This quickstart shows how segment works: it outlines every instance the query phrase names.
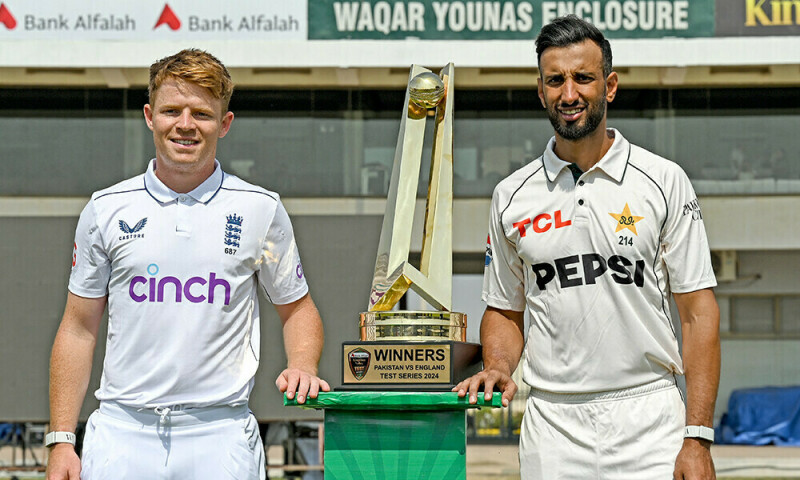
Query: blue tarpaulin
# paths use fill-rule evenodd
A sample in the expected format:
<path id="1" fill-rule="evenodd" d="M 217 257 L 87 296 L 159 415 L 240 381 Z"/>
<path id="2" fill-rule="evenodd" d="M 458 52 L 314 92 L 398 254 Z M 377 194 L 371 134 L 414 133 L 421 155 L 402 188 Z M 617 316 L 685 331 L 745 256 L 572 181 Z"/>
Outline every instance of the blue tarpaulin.
<path id="1" fill-rule="evenodd" d="M 728 412 L 724 414 L 716 432 L 717 444 L 759 445 L 800 446 L 800 385 L 790 387 L 769 387 L 734 390 L 729 397 Z"/>

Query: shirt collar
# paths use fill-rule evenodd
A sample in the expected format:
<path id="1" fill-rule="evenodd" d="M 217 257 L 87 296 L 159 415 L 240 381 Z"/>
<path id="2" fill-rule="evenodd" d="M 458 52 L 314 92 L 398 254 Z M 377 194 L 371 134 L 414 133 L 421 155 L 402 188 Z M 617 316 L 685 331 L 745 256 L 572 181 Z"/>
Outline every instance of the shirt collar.
<path id="1" fill-rule="evenodd" d="M 617 129 L 610 128 L 607 130 L 613 134 L 614 140 L 611 147 L 596 165 L 593 166 L 589 171 L 599 169 L 618 182 L 622 180 L 626 169 L 630 153 L 630 144 Z M 543 155 L 543 162 L 548 180 L 552 182 L 563 170 L 567 169 L 569 163 L 559 158 L 554 151 L 556 138 L 552 137 L 548 143 Z"/>
<path id="2" fill-rule="evenodd" d="M 168 203 L 176 200 L 180 194 L 172 190 L 163 183 L 155 174 L 155 159 L 151 159 L 144 177 L 145 188 L 151 196 L 161 203 Z M 221 187 L 224 174 L 221 169 L 219 162 L 215 159 L 214 171 L 206 180 L 193 190 L 185 194 L 198 202 L 203 203 L 207 203 L 214 197 Z"/>

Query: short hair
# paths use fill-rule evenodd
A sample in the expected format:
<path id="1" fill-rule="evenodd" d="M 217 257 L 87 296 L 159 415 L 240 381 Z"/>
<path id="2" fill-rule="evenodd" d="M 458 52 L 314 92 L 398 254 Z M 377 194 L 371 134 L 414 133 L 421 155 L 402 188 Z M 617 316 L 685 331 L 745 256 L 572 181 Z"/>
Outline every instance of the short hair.
<path id="1" fill-rule="evenodd" d="M 234 89 L 234 85 L 228 71 L 221 61 L 209 53 L 201 50 L 192 48 L 183 50 L 173 55 L 160 59 L 151 65 L 149 78 L 148 95 L 149 100 L 152 104 L 156 92 L 165 81 L 172 77 L 193 83 L 207 89 L 213 97 L 221 100 L 223 112 L 226 112 Z"/>
<path id="2" fill-rule="evenodd" d="M 555 19 L 550 23 L 542 28 L 536 40 L 537 63 L 541 69 L 540 63 L 542 54 L 549 47 L 564 47 L 582 42 L 588 39 L 591 40 L 601 48 L 603 67 L 603 74 L 606 78 L 612 71 L 612 55 L 610 43 L 599 29 L 592 24 L 583 20 L 574 14 L 570 14 Z"/>

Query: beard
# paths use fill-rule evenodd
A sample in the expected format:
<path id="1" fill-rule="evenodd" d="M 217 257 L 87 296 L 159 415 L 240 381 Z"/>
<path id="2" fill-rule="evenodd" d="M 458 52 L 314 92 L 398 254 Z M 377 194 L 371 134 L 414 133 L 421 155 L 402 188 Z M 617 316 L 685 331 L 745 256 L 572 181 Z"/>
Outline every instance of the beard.
<path id="1" fill-rule="evenodd" d="M 547 105 L 547 112 L 550 122 L 557 134 L 565 140 L 574 141 L 579 140 L 587 136 L 596 130 L 601 123 L 604 117 L 606 109 L 606 99 L 604 94 L 597 103 L 587 103 L 584 122 L 581 125 L 580 120 L 571 122 L 567 122 L 563 121 L 555 106 Z"/>

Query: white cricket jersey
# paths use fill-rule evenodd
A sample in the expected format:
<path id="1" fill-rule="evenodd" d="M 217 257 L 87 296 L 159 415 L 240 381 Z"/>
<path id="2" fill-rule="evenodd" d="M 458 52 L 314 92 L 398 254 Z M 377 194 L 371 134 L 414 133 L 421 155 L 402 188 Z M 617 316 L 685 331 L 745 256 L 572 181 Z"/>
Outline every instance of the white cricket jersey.
<path id="1" fill-rule="evenodd" d="M 261 285 L 272 304 L 285 304 L 300 299 L 308 291 L 289 218 L 277 195 L 224 172 L 216 161 L 214 173 L 191 193 L 175 194 L 155 176 L 153 159 L 146 173 L 94 194 L 80 216 L 76 234 L 74 259 L 68 289 L 78 296 L 93 298 L 108 295 L 109 324 L 103 375 L 95 397 L 137 407 L 176 405 L 191 407 L 246 404 L 259 360 L 260 334 L 257 285 Z"/>
<path id="2" fill-rule="evenodd" d="M 678 165 L 629 143 L 617 130 L 609 130 L 615 137 L 612 147 L 600 161 L 575 182 L 567 163 L 554 155 L 555 138 L 551 139 L 543 155 L 499 183 L 493 195 L 483 294 L 488 305 L 502 309 L 528 312 L 532 322 L 527 334 L 523 379 L 533 387 L 554 392 L 573 393 L 613 390 L 644 384 L 671 374 L 682 374 L 682 363 L 668 305 L 670 292 L 685 293 L 716 285 L 710 259 L 710 251 L 697 198 L 687 176 Z"/>

